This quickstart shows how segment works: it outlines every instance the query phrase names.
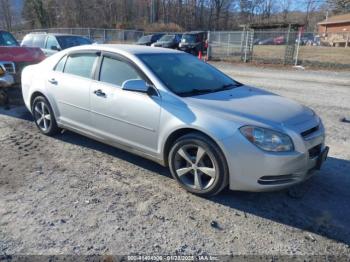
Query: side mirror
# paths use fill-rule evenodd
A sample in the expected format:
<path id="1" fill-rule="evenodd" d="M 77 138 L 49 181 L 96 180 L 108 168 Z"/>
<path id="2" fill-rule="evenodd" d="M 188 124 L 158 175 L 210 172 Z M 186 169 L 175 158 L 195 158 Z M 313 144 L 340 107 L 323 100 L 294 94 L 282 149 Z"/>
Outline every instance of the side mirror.
<path id="1" fill-rule="evenodd" d="M 51 46 L 51 50 L 60 51 L 62 50 L 57 46 Z"/>
<path id="2" fill-rule="evenodd" d="M 136 79 L 132 79 L 130 80 L 126 80 L 122 85 L 122 89 L 127 91 L 131 91 L 145 93 L 149 93 L 150 88 L 144 80 Z"/>

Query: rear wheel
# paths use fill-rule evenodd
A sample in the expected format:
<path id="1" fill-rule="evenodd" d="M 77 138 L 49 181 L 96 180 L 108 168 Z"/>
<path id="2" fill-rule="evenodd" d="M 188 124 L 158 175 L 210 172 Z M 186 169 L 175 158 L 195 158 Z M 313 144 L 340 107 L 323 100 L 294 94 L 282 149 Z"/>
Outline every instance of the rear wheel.
<path id="1" fill-rule="evenodd" d="M 43 134 L 51 136 L 56 134 L 59 131 L 53 111 L 49 103 L 46 98 L 42 96 L 39 96 L 34 99 L 32 106 L 32 112 L 34 119 L 36 125 Z"/>
<path id="2" fill-rule="evenodd" d="M 169 153 L 169 168 L 174 178 L 178 181 L 180 185 L 188 191 L 201 196 L 211 196 L 217 194 L 224 189 L 228 182 L 228 170 L 225 158 L 219 147 L 212 141 L 205 136 L 198 133 L 192 133 L 179 138 L 175 143 Z"/>

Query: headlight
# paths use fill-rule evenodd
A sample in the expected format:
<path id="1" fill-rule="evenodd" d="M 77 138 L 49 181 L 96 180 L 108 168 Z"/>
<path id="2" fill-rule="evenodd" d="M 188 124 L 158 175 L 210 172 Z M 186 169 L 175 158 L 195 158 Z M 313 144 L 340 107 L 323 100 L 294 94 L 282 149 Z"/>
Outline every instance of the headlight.
<path id="1" fill-rule="evenodd" d="M 291 138 L 287 135 L 279 132 L 264 128 L 252 126 L 245 126 L 240 128 L 240 132 L 252 143 L 261 149 L 266 151 L 277 152 L 285 152 L 294 150 L 294 146 Z"/>

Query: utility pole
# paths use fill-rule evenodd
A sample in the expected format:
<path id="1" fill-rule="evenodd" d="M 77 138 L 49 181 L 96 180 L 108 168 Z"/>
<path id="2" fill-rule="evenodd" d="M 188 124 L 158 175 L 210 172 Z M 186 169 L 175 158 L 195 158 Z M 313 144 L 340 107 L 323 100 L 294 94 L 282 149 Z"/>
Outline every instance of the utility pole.
<path id="1" fill-rule="evenodd" d="M 155 21 L 156 10 L 155 5 L 156 5 L 155 0 L 151 0 L 150 17 L 151 15 L 150 19 L 150 23 L 154 23 Z"/>

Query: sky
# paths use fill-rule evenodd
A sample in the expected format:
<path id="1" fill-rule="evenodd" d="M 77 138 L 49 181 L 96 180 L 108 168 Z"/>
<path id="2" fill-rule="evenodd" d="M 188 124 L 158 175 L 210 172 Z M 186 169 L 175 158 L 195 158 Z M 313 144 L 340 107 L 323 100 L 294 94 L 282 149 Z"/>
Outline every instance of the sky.
<path id="1" fill-rule="evenodd" d="M 313 1 L 313 4 L 317 6 L 320 6 L 326 3 L 326 0 L 292 0 L 292 9 L 302 11 L 306 11 L 307 6 L 307 2 L 312 1 Z"/>

